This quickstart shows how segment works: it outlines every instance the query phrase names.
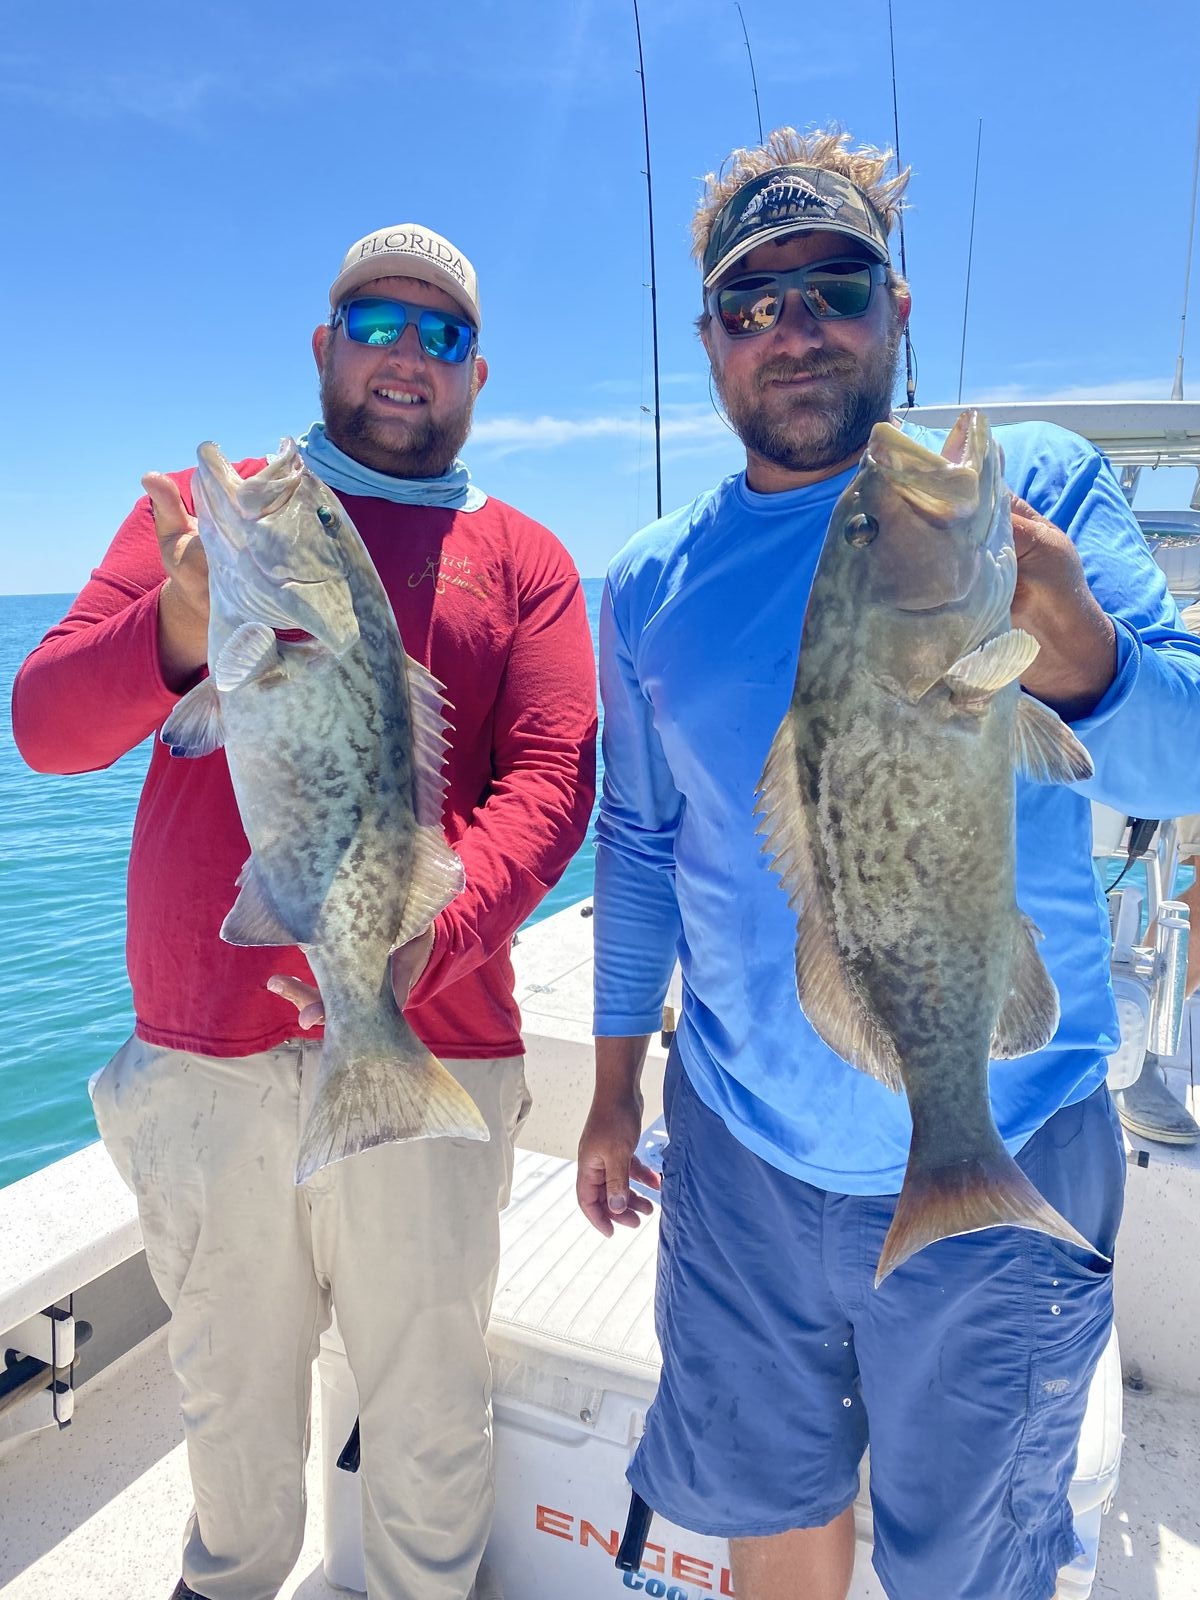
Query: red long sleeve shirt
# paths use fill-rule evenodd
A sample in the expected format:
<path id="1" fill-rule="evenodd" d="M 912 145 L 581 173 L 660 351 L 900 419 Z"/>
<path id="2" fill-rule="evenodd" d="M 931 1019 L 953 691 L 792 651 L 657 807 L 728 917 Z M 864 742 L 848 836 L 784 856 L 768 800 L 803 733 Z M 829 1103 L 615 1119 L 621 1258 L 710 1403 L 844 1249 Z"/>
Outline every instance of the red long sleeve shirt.
<path id="1" fill-rule="evenodd" d="M 467 888 L 437 919 L 432 955 L 405 1013 L 429 1048 L 451 1059 L 500 1057 L 522 1052 L 510 956 L 511 935 L 557 881 L 584 837 L 594 795 L 596 711 L 593 651 L 578 573 L 550 531 L 495 499 L 471 513 L 346 495 L 342 497 L 389 594 L 406 650 L 445 684 L 453 710 L 444 831 L 464 862 Z M 297 1034 L 295 1009 L 264 987 L 273 972 L 313 980 L 308 964 L 296 948 L 236 947 L 221 941 L 218 930 L 237 893 L 235 880 L 249 852 L 222 750 L 195 760 L 176 759 L 156 740 L 135 822 L 129 870 L 127 954 L 138 1034 L 151 1043 L 225 1057 L 266 1050 Z M 14 686 L 12 726 L 21 754 L 38 771 L 68 774 L 104 768 L 161 726 L 179 698 L 164 684 L 157 653 L 157 597 L 164 578 L 147 498 L 141 499 L 121 527 L 106 556 L 70 610 L 25 661 Z M 191 509 L 191 471 L 174 475 Z M 237 467 L 247 477 L 264 463 L 253 459 Z"/>

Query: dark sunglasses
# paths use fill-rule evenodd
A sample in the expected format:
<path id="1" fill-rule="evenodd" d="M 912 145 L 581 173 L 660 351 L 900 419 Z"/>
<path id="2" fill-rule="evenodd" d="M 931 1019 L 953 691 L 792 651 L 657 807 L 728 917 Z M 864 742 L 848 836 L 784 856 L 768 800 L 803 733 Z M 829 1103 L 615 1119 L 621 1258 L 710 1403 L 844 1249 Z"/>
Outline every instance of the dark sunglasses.
<path id="1" fill-rule="evenodd" d="M 887 264 L 856 259 L 836 259 L 810 264 L 785 273 L 747 275 L 709 291 L 708 309 L 731 338 L 752 336 L 768 331 L 779 321 L 788 289 L 796 289 L 810 313 L 819 320 L 860 318 L 869 308 L 874 286 L 886 282 Z"/>
<path id="2" fill-rule="evenodd" d="M 477 331 L 463 319 L 440 310 L 383 298 L 360 298 L 345 302 L 337 308 L 331 325 L 335 328 L 341 325 L 350 341 L 369 346 L 386 347 L 398 341 L 409 323 L 415 324 L 422 349 L 433 359 L 454 364 L 463 362 L 476 349 Z"/>

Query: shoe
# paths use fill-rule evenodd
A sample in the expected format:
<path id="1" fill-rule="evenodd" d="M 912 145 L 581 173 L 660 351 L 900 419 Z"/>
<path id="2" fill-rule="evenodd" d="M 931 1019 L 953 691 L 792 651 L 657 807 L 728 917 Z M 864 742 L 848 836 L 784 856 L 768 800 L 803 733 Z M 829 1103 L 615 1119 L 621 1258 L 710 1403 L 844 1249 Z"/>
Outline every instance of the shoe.
<path id="1" fill-rule="evenodd" d="M 1123 1125 L 1135 1136 L 1177 1146 L 1190 1146 L 1200 1142 L 1200 1126 L 1184 1106 L 1167 1088 L 1157 1055 L 1147 1052 L 1139 1079 L 1115 1095 L 1118 1114 Z"/>
<path id="2" fill-rule="evenodd" d="M 171 1595 L 170 1600 L 206 1600 L 206 1598 L 190 1587 L 182 1577 Z"/>

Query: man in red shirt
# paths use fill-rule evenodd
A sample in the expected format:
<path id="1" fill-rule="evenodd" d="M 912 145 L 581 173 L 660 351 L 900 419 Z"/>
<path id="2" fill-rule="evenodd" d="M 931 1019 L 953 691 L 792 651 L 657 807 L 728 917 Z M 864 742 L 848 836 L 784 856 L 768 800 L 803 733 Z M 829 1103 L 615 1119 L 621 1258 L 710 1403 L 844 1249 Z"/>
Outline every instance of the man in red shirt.
<path id="1" fill-rule="evenodd" d="M 311 1365 L 333 1301 L 360 1396 L 364 1535 L 369 1592 L 383 1600 L 464 1600 L 474 1592 L 493 1507 L 486 1324 L 498 1265 L 498 1217 L 511 1184 L 513 1139 L 528 1106 L 510 953 L 512 935 L 562 873 L 585 834 L 594 792 L 594 658 L 579 577 L 567 553 L 545 528 L 479 491 L 458 458 L 488 366 L 477 350 L 480 319 L 475 271 L 458 249 L 432 231 L 408 223 L 367 236 L 352 247 L 330 291 L 331 319 L 312 336 L 324 418 L 300 442 L 309 465 L 343 500 L 389 593 L 406 650 L 445 684 L 453 723 L 444 829 L 465 867 L 467 888 L 406 953 L 408 1021 L 472 1095 L 489 1126 L 489 1142 L 433 1138 L 372 1149 L 293 1185 L 299 1125 L 318 1059 L 320 1030 L 298 1038 L 296 1009 L 313 977 L 299 949 L 230 946 L 218 937 L 248 851 L 223 752 L 181 761 L 156 740 L 135 823 L 128 886 L 128 953 L 136 1032 L 99 1077 L 94 1104 L 104 1143 L 137 1196 L 149 1264 L 172 1314 L 168 1349 L 180 1383 L 195 1507 L 186 1532 L 179 1600 L 270 1600 L 301 1549 Z M 105 767 L 158 728 L 206 668 L 208 596 L 205 556 L 194 526 L 190 471 L 144 478 L 146 490 L 70 611 L 23 664 L 14 692 L 14 731 L 25 760 L 39 770 L 66 774 Z"/>

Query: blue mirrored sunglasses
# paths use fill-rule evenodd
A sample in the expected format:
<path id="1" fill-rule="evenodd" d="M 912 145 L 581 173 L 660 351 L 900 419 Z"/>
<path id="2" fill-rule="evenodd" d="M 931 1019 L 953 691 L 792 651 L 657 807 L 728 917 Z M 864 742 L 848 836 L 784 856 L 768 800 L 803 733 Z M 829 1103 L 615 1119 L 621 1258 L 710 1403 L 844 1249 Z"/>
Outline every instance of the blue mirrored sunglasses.
<path id="1" fill-rule="evenodd" d="M 887 281 L 886 263 L 849 258 L 817 262 L 783 273 L 759 273 L 739 278 L 710 290 L 706 306 L 731 338 L 750 337 L 767 331 L 777 323 L 789 288 L 797 290 L 810 313 L 819 320 L 850 319 L 863 316 L 869 308 L 874 286 Z"/>
<path id="2" fill-rule="evenodd" d="M 399 340 L 406 326 L 412 323 L 416 328 L 422 349 L 433 359 L 454 364 L 463 362 L 474 351 L 477 341 L 476 330 L 464 319 L 437 309 L 383 298 L 359 298 L 342 303 L 334 314 L 333 327 L 343 326 L 348 339 L 367 346 L 385 347 Z"/>

